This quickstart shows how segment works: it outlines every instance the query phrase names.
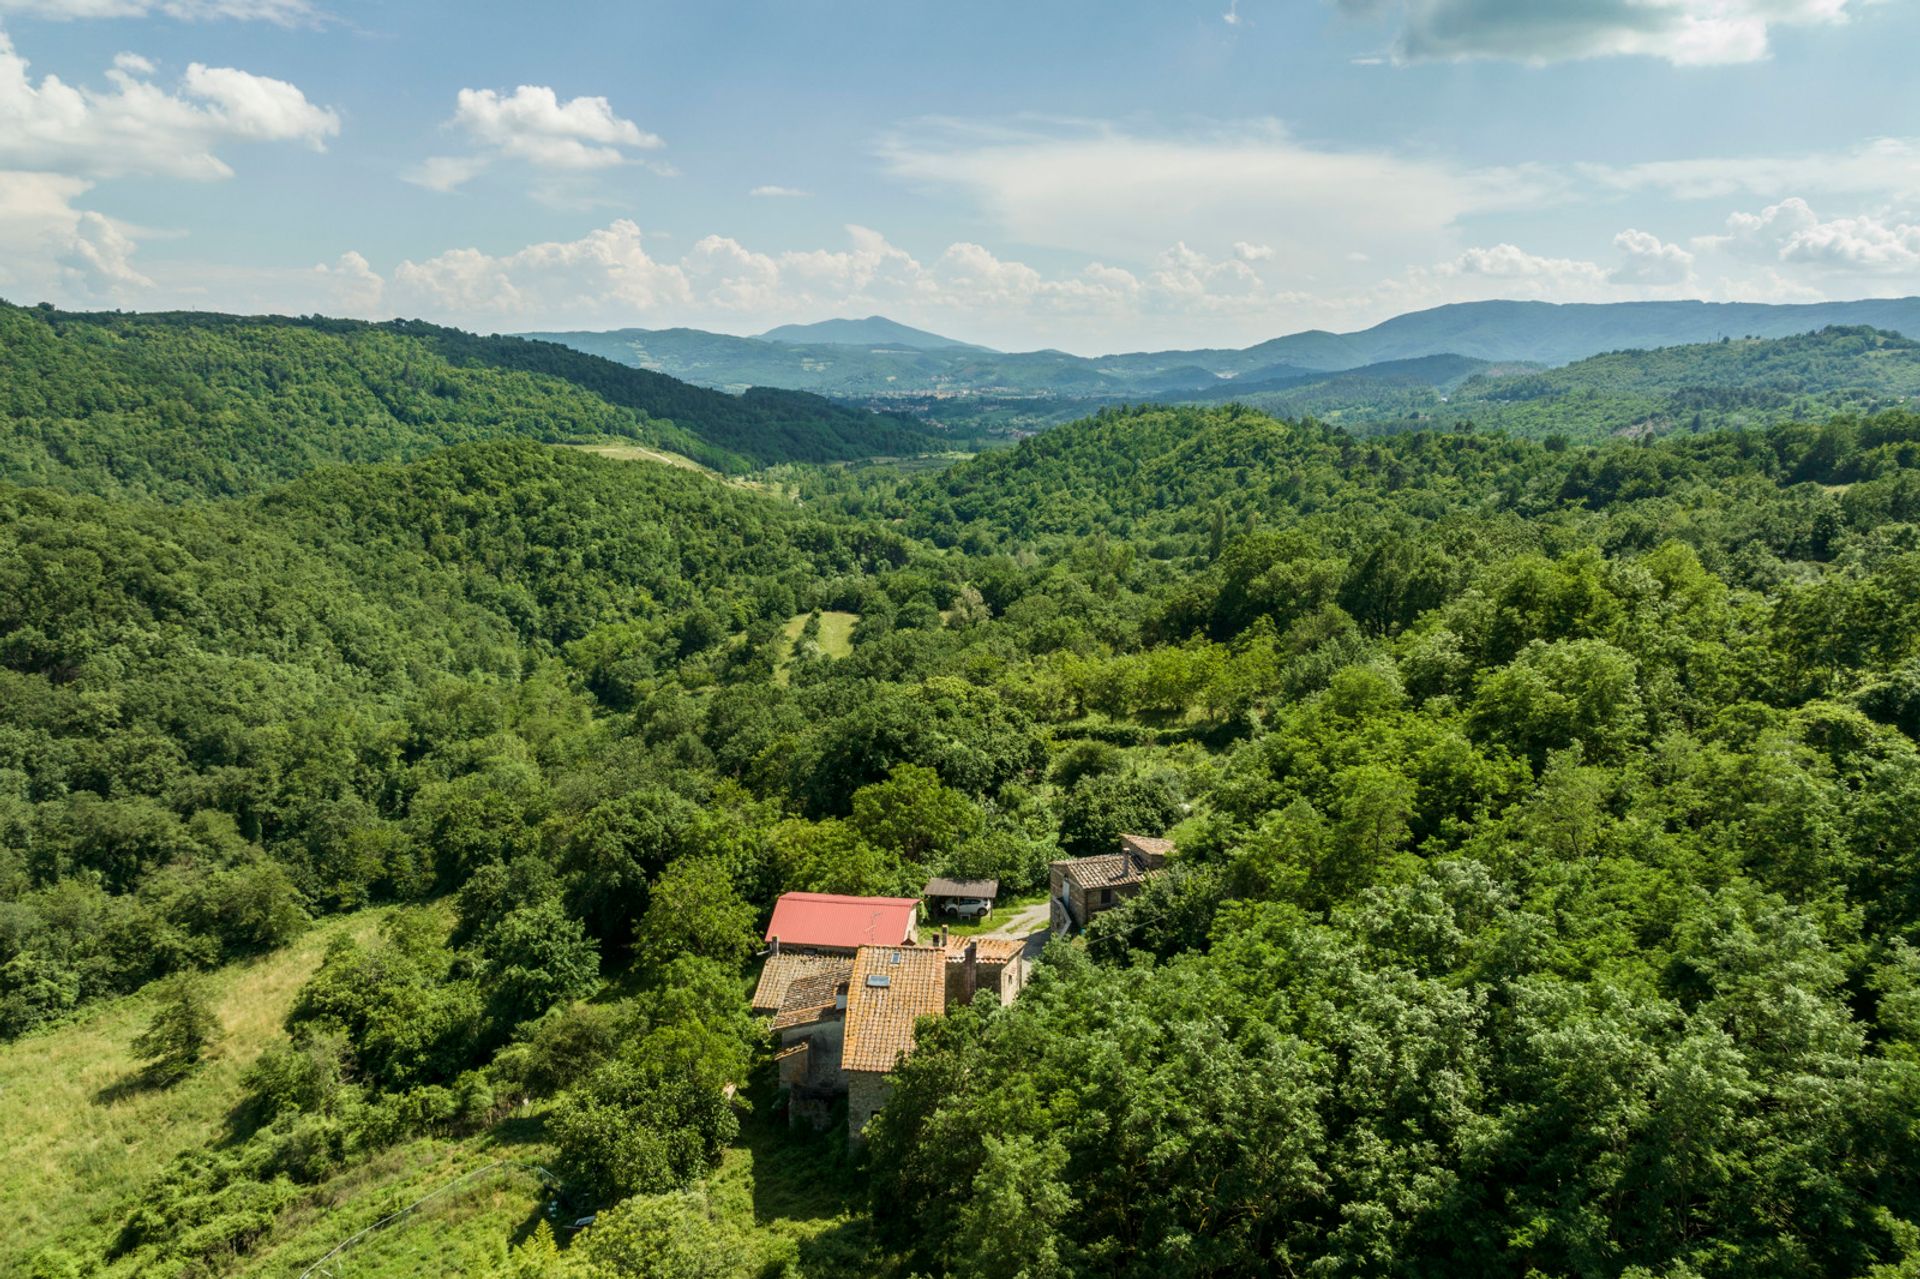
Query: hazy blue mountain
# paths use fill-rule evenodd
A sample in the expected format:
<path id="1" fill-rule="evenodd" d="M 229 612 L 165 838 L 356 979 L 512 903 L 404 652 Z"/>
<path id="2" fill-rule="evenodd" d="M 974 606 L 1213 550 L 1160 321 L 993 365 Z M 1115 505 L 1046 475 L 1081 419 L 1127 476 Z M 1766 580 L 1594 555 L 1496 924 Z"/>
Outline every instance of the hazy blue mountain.
<path id="1" fill-rule="evenodd" d="M 1254 349 L 1267 351 L 1272 359 L 1319 367 L 1344 367 L 1446 353 L 1494 361 L 1521 360 L 1557 366 L 1605 352 L 1713 342 L 1725 337 L 1785 337 L 1835 326 L 1867 326 L 1920 339 L 1920 297 L 1793 305 L 1685 301 L 1581 304 L 1499 301 L 1449 305 L 1399 316 L 1354 334 L 1305 333 L 1277 339 Z"/>
<path id="2" fill-rule="evenodd" d="M 1196 399 L 1238 401 L 1285 418 L 1313 417 L 1361 432 L 1455 428 L 1467 423 L 1525 436 L 1591 439 L 1614 435 L 1642 436 L 1761 426 L 1789 420 L 1816 421 L 1844 411 L 1866 413 L 1913 404 L 1920 396 L 1920 342 L 1866 326 L 1837 326 L 1781 338 L 1732 338 L 1698 344 L 1608 352 L 1554 368 L 1509 362 L 1496 364 L 1450 355 L 1391 361 L 1333 373 L 1260 381 L 1239 377 Z"/>
<path id="3" fill-rule="evenodd" d="M 783 327 L 754 339 L 684 329 L 529 334 L 707 387 L 736 392 L 756 386 L 808 391 L 872 408 L 908 411 L 950 432 L 1004 435 L 1046 428 L 1108 403 L 1180 400 L 1218 401 L 1284 394 L 1285 408 L 1304 402 L 1298 392 L 1335 373 L 1358 373 L 1315 392 L 1339 408 L 1393 405 L 1412 413 L 1407 395 L 1444 395 L 1480 365 L 1408 363 L 1446 358 L 1494 364 L 1556 367 L 1612 352 L 1714 343 L 1723 338 L 1780 338 L 1835 327 L 1867 327 L 1920 339 L 1920 297 L 1797 305 L 1685 302 L 1570 304 L 1501 301 L 1455 304 L 1399 316 L 1364 330 L 1343 334 L 1313 329 L 1238 349 L 1210 348 L 1128 352 L 1088 358 L 1060 351 L 1004 352 L 954 342 L 877 317 Z"/>
<path id="4" fill-rule="evenodd" d="M 903 325 L 878 314 L 861 319 L 840 318 L 807 324 L 782 325 L 758 335 L 758 340 L 794 345 L 827 345 L 901 347 L 918 350 L 934 350 L 956 348 L 985 351 L 990 349 L 952 339 L 924 330 Z"/>

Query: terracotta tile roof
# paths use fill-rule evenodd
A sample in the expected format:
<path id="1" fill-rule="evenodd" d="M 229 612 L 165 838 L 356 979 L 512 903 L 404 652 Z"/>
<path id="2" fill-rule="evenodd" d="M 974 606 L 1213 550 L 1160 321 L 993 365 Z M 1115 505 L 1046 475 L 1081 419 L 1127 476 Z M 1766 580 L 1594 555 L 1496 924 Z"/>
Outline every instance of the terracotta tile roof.
<path id="1" fill-rule="evenodd" d="M 784 951 L 768 958 L 759 978 L 752 1000 L 753 1012 L 761 1015 L 776 1014 L 782 1010 L 792 985 L 801 979 L 829 973 L 842 981 L 847 980 L 852 968 L 852 957 L 844 955 L 820 955 Z"/>
<path id="2" fill-rule="evenodd" d="M 930 947 L 862 947 L 856 954 L 849 987 L 842 1069 L 887 1073 L 913 1048 L 915 1023 L 919 1017 L 943 1015 L 945 1006 L 946 951 Z"/>
<path id="3" fill-rule="evenodd" d="M 789 985 L 786 996 L 771 1026 L 775 1030 L 812 1023 L 838 1008 L 840 998 L 845 994 L 852 969 L 852 960 L 843 958 L 844 970 L 813 973 L 800 977 Z"/>
<path id="4" fill-rule="evenodd" d="M 927 882 L 923 896 L 936 897 L 993 898 L 997 896 L 998 881 L 993 879 L 965 880 L 936 877 Z"/>
<path id="5" fill-rule="evenodd" d="M 1115 887 L 1141 882 L 1152 873 L 1130 853 L 1112 853 L 1072 860 L 1060 864 L 1067 879 L 1083 888 Z"/>
<path id="6" fill-rule="evenodd" d="M 1023 938 L 998 936 L 970 937 L 949 937 L 945 946 L 948 963 L 964 962 L 965 951 L 969 941 L 977 945 L 977 962 L 984 964 L 1004 964 L 1022 955 L 1027 941 Z"/>
<path id="7" fill-rule="evenodd" d="M 1123 850 L 1164 857 L 1174 851 L 1176 846 L 1173 840 L 1161 837 L 1151 837 L 1133 834 L 1122 834 L 1120 838 Z"/>
<path id="8" fill-rule="evenodd" d="M 778 938 L 786 947 L 829 947 L 851 951 L 860 945 L 900 945 L 907 941 L 913 930 L 919 899 L 852 896 L 791 891 L 778 898 L 766 934 L 767 939 Z"/>

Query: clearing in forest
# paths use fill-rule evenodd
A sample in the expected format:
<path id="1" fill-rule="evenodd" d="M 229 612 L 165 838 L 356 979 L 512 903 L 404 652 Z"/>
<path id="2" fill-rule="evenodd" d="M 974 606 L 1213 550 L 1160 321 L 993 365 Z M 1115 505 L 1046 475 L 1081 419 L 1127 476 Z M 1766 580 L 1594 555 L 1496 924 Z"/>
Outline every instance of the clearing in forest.
<path id="1" fill-rule="evenodd" d="M 850 656 L 852 651 L 852 631 L 860 619 L 860 613 L 828 611 L 821 613 L 817 640 L 821 653 L 828 658 L 838 659 Z M 789 619 L 781 631 L 775 662 L 777 682 L 784 684 L 789 682 L 791 665 L 797 644 L 811 614 L 802 612 Z"/>
<path id="2" fill-rule="evenodd" d="M 0 1046 L 0 1146 L 9 1156 L 0 1166 L 0 1202 L 8 1205 L 9 1227 L 0 1233 L 0 1274 L 16 1274 L 31 1250 L 59 1240 L 84 1223 L 114 1216 L 178 1152 L 218 1142 L 231 1108 L 241 1099 L 240 1076 L 266 1047 L 284 1037 L 282 1021 L 296 993 L 320 963 L 330 939 L 344 932 L 364 939 L 373 936 L 385 911 L 376 909 L 326 921 L 278 952 L 226 966 L 206 976 L 222 1031 L 212 1054 L 199 1068 L 171 1088 L 146 1087 L 130 1045 L 152 1015 L 154 1000 L 146 991 L 96 1004 L 75 1021 Z"/>

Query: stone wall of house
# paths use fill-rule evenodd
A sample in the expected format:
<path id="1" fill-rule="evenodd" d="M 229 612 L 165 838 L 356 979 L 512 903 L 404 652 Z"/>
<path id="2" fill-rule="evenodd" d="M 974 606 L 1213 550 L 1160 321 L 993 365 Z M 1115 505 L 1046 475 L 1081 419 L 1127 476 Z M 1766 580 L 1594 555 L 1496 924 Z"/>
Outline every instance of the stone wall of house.
<path id="1" fill-rule="evenodd" d="M 866 1126 L 873 1116 L 887 1101 L 891 1088 L 884 1074 L 871 1071 L 845 1071 L 848 1082 L 848 1120 L 850 1145 L 863 1143 Z"/>
<path id="2" fill-rule="evenodd" d="M 781 1046 L 785 1048 L 804 1041 L 810 1043 L 808 1052 L 780 1060 L 779 1081 L 785 1087 L 800 1087 L 837 1092 L 842 1086 L 840 1066 L 844 1035 L 844 1024 L 837 1016 L 811 1025 L 784 1028 L 780 1033 Z"/>
<path id="3" fill-rule="evenodd" d="M 1002 967 L 998 975 L 998 988 L 1000 1001 L 1003 1006 L 1012 1004 L 1019 993 L 1024 987 L 1027 974 L 1025 959 L 1015 958 Z"/>

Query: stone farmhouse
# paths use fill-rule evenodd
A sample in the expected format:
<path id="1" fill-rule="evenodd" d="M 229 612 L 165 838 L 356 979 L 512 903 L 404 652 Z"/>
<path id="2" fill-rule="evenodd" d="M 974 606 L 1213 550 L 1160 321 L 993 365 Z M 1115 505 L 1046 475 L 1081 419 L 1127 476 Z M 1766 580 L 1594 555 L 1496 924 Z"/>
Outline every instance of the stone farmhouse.
<path id="1" fill-rule="evenodd" d="M 1082 932 L 1092 917 L 1136 895 L 1149 877 L 1161 870 L 1175 846 L 1172 840 L 1129 834 L 1121 836 L 1117 852 L 1050 863 L 1050 925 L 1055 937 Z"/>
<path id="2" fill-rule="evenodd" d="M 856 1144 L 891 1090 L 886 1078 L 913 1049 L 916 1023 L 987 991 L 1003 1004 L 1011 1003 L 1026 982 L 1026 939 L 1011 937 L 950 937 L 943 928 L 932 945 L 920 946 L 899 907 L 914 905 L 911 899 L 849 898 L 815 894 L 789 894 L 781 899 L 768 930 L 769 952 L 751 1000 L 754 1014 L 769 1018 L 779 1082 L 785 1092 L 790 1122 L 825 1128 L 841 1095 L 848 1099 L 849 1141 Z"/>

